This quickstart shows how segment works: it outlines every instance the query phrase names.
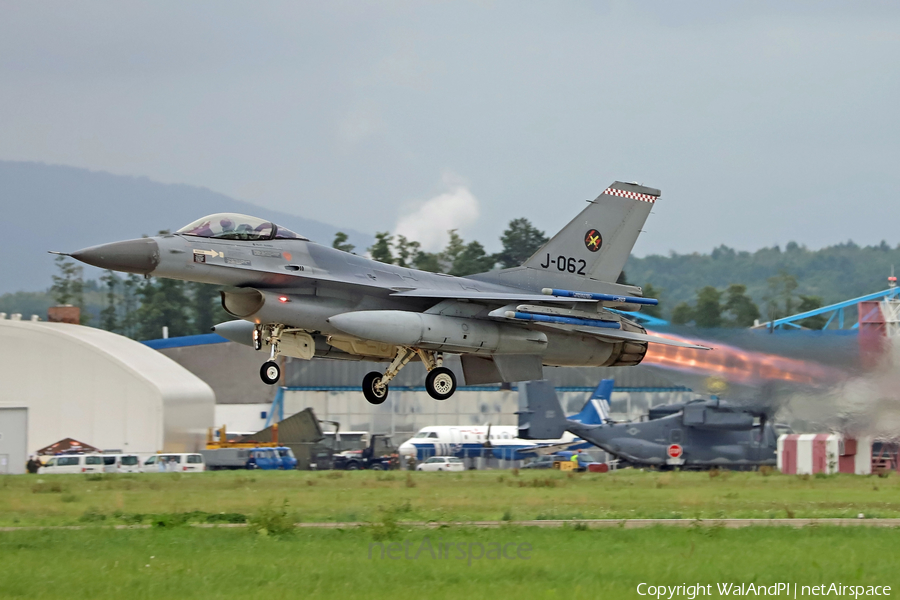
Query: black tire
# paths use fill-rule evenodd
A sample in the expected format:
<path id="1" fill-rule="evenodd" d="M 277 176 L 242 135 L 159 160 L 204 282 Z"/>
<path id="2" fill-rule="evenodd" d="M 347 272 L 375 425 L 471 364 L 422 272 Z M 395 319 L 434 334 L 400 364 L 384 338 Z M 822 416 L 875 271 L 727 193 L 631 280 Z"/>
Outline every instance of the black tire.
<path id="1" fill-rule="evenodd" d="M 280 381 L 281 375 L 281 368 L 275 361 L 267 361 L 260 367 L 260 376 L 263 382 L 269 385 L 275 385 Z"/>
<path id="2" fill-rule="evenodd" d="M 374 463 L 370 468 L 370 470 L 379 471 L 380 471 L 384 470 L 384 466 L 380 463 Z"/>
<path id="3" fill-rule="evenodd" d="M 428 393 L 431 397 L 437 400 L 444 400 L 453 395 L 457 388 L 457 383 L 454 373 L 449 369 L 445 367 L 437 367 L 429 372 L 426 377 L 425 386 Z"/>
<path id="4" fill-rule="evenodd" d="M 345 470 L 349 471 L 353 471 L 361 469 L 360 468 L 359 464 L 355 462 L 351 462 L 346 466 Z"/>
<path id="5" fill-rule="evenodd" d="M 381 381 L 382 374 L 378 372 L 369 372 L 364 378 L 362 384 L 362 390 L 366 399 L 370 404 L 377 405 L 382 404 L 387 398 L 389 391 L 388 386 L 384 386 L 379 392 L 375 389 L 375 384 Z"/>

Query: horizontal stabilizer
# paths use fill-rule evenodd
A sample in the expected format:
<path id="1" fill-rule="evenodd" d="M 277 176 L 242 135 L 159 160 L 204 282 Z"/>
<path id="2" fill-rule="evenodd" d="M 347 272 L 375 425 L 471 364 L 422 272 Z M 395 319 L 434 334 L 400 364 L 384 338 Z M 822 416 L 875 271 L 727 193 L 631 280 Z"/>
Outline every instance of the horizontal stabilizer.
<path id="1" fill-rule="evenodd" d="M 712 350 L 712 347 L 703 346 L 666 338 L 654 335 L 623 331 L 617 331 L 606 329 L 585 329 L 581 328 L 576 330 L 584 333 L 588 333 L 600 337 L 616 339 L 620 339 L 665 345 L 703 350 Z"/>

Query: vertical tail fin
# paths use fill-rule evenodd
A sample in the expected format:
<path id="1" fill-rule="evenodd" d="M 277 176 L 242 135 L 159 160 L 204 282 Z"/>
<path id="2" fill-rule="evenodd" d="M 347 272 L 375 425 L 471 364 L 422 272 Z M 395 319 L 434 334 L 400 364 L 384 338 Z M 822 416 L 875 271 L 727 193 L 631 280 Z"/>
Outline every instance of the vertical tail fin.
<path id="1" fill-rule="evenodd" d="M 580 412 L 569 417 L 569 420 L 576 421 L 586 425 L 598 425 L 609 421 L 609 403 L 614 386 L 614 379 L 602 379 Z"/>
<path id="2" fill-rule="evenodd" d="M 567 427 L 567 421 L 557 397 L 553 384 L 545 380 L 529 381 L 520 386 L 518 420 L 519 437 L 523 439 L 556 439 L 561 438 Z"/>
<path id="3" fill-rule="evenodd" d="M 552 280 L 558 280 L 560 288 L 591 291 L 591 280 L 610 283 L 616 281 L 626 262 L 654 203 L 661 194 L 659 190 L 634 184 L 616 181 L 612 184 L 522 266 L 539 271 L 542 277 L 547 276 Z"/>

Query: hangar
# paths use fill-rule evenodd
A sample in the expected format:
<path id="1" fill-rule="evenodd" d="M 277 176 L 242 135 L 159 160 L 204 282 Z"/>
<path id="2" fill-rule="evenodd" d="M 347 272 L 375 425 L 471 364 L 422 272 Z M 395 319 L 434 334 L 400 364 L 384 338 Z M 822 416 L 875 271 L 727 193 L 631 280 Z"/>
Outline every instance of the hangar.
<path id="1" fill-rule="evenodd" d="M 78 325 L 0 319 L 0 473 L 21 473 L 29 453 L 65 438 L 72 437 L 102 449 L 114 449 L 132 453 L 179 452 L 197 451 L 203 447 L 207 428 L 214 424 L 215 396 L 209 385 L 170 359 L 140 343 L 110 332 Z"/>

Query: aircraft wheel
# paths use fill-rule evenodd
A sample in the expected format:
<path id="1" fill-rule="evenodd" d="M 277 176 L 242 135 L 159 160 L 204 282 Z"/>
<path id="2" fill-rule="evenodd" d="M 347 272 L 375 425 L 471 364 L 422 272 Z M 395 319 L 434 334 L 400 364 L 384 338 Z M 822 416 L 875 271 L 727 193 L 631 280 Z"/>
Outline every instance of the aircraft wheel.
<path id="1" fill-rule="evenodd" d="M 279 382 L 281 375 L 281 368 L 275 361 L 267 361 L 261 366 L 260 375 L 263 382 L 269 385 L 274 385 Z"/>
<path id="2" fill-rule="evenodd" d="M 379 390 L 374 386 L 381 381 L 382 374 L 378 372 L 369 372 L 364 378 L 362 384 L 362 389 L 365 397 L 368 402 L 375 405 L 382 404 L 387 398 L 389 390 L 388 386 L 385 386 Z"/>
<path id="3" fill-rule="evenodd" d="M 457 390 L 457 384 L 455 376 L 451 370 L 445 367 L 437 367 L 429 372 L 426 378 L 425 385 L 427 391 L 430 396 L 437 400 L 444 400 L 450 397 Z"/>

